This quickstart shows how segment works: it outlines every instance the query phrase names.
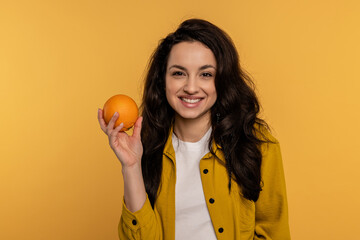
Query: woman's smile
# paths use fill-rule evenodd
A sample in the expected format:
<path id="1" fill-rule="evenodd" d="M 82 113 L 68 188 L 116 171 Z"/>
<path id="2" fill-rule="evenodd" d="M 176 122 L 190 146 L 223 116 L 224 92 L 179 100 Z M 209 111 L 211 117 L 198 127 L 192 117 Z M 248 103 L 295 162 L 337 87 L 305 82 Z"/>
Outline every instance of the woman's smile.
<path id="1" fill-rule="evenodd" d="M 184 119 L 200 120 L 208 123 L 210 118 L 210 110 L 217 98 L 217 95 L 215 86 L 216 64 L 216 60 L 211 50 L 201 43 L 196 41 L 194 42 L 182 42 L 174 45 L 170 53 L 167 66 L 166 79 L 166 97 L 168 102 L 175 112 L 177 117 Z"/>
<path id="2" fill-rule="evenodd" d="M 198 98 L 193 98 L 195 99 L 187 98 L 179 98 L 186 103 L 191 103 L 192 104 L 197 103 L 202 99 Z"/>

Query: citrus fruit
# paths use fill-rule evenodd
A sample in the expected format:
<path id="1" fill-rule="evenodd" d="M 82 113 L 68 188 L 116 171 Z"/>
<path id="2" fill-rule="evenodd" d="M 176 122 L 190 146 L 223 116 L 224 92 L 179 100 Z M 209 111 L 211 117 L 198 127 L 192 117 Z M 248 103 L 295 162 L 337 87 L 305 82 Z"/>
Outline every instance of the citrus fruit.
<path id="1" fill-rule="evenodd" d="M 126 131 L 132 127 L 135 123 L 138 117 L 138 108 L 134 100 L 128 96 L 122 94 L 118 94 L 113 96 L 106 101 L 103 108 L 104 119 L 107 125 L 116 111 L 119 115 L 114 127 L 118 127 L 121 123 L 125 123 L 124 124 L 123 128 L 119 131 Z"/>

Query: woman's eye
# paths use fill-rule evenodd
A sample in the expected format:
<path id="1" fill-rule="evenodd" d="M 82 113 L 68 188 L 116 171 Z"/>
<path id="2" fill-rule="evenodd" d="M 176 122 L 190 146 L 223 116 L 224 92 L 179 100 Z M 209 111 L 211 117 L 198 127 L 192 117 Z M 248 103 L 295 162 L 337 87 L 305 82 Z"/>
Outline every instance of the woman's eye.
<path id="1" fill-rule="evenodd" d="M 172 75 L 175 76 L 180 76 L 185 75 L 181 72 L 177 71 L 175 72 L 173 72 Z"/>
<path id="2" fill-rule="evenodd" d="M 207 77 L 211 77 L 214 76 L 210 73 L 202 73 L 202 76 Z"/>

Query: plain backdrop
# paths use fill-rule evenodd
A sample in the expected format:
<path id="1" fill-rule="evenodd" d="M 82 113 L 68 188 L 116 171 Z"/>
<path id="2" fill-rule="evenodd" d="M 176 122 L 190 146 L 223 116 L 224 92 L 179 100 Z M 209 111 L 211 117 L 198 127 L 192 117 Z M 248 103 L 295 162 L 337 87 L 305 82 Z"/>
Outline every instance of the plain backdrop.
<path id="1" fill-rule="evenodd" d="M 325 239 L 329 240 L 360 239 L 356 234 L 360 213 L 358 180 L 360 165 L 360 113 L 360 44 L 360 1 L 311 0 L 227 1 L 191 0 L 173 1 L 71 0 L 0 0 L 0 100 L 1 106 L 0 129 L 0 239 L 9 240 L 27 239 L 32 240 L 116 240 L 123 193 L 121 166 L 108 145 L 108 141 L 97 124 L 97 109 L 111 96 L 120 93 L 129 95 L 140 105 L 143 80 L 149 58 L 159 41 L 186 19 L 195 17 L 207 19 L 225 30 L 232 38 L 239 52 L 242 66 L 251 74 L 257 87 L 256 91 L 263 107 L 261 115 L 272 127 L 274 136 L 280 141 L 286 177 L 292 239 Z"/>

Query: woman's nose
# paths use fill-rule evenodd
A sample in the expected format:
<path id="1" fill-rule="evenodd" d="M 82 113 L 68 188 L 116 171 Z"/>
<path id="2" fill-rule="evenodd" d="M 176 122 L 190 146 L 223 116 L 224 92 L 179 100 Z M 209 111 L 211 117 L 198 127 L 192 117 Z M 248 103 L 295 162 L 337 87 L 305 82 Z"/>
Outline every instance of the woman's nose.
<path id="1" fill-rule="evenodd" d="M 193 94 L 198 92 L 198 85 L 197 81 L 195 77 L 189 77 L 186 81 L 183 89 L 185 93 L 186 92 L 190 94 Z"/>

